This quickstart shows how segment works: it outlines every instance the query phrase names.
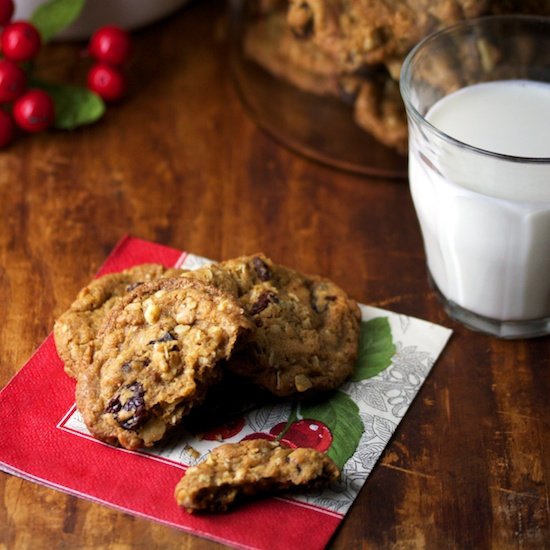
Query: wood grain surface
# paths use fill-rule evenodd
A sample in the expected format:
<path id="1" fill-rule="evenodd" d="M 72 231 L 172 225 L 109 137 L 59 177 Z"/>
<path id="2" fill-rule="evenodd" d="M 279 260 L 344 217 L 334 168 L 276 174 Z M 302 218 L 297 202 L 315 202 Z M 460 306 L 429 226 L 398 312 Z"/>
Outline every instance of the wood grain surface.
<path id="1" fill-rule="evenodd" d="M 135 53 L 129 70 L 131 93 L 125 102 L 111 107 L 103 120 L 90 128 L 21 138 L 0 156 L 0 301 L 3 314 L 0 329 L 0 387 L 4 386 L 52 329 L 53 322 L 93 274 L 122 235 L 128 233 L 219 260 L 260 250 L 282 263 L 332 278 L 359 301 L 450 326 L 455 333 L 330 545 L 334 549 L 385 548 L 542 548 L 550 544 L 549 494 L 550 472 L 550 337 L 509 343 L 471 332 L 448 319 L 428 286 L 421 238 L 406 181 L 356 177 L 309 161 L 283 148 L 255 126 L 241 106 L 230 79 L 224 35 L 224 3 L 220 0 L 196 1 L 168 19 L 135 33 Z M 207 549 L 220 545 L 0 473 L 0 549 L 153 548 Z M 78 55 L 84 44 L 61 44 L 46 47 L 37 64 L 46 75 L 62 80 L 83 81 L 87 64 Z M 47 395 L 29 395 L 29 406 Z"/>

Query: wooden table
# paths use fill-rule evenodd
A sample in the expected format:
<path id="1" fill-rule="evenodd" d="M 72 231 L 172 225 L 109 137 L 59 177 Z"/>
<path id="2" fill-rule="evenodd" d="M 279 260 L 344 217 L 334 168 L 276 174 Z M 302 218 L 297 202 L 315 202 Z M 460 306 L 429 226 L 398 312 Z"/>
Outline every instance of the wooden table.
<path id="1" fill-rule="evenodd" d="M 0 326 L 0 386 L 4 386 L 52 329 L 53 322 L 96 270 L 121 236 L 127 233 L 218 259 L 262 251 L 280 262 L 334 279 L 359 301 L 446 325 L 456 331 L 332 542 L 333 548 L 541 548 L 550 541 L 549 495 L 550 473 L 550 339 L 508 342 L 473 333 L 448 319 L 428 285 L 421 239 L 406 181 L 353 176 L 309 161 L 280 146 L 251 122 L 241 105 L 230 80 L 223 37 L 223 2 L 198 1 L 169 19 L 135 34 L 135 59 L 131 69 L 131 94 L 125 102 L 110 108 L 103 121 L 89 128 L 21 138 L 0 157 L 0 298 L 4 318 Z M 219 545 L 0 473 L 0 548 L 213 548 Z M 86 63 L 78 58 L 76 45 L 50 45 L 39 60 L 47 74 L 77 80 L 85 74 Z"/>

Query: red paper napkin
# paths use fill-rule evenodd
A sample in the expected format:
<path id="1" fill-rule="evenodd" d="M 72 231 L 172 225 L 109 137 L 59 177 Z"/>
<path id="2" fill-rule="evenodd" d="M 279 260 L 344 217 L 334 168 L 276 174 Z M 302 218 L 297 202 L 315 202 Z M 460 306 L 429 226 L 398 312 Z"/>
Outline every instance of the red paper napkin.
<path id="1" fill-rule="evenodd" d="M 65 375 L 51 334 L 0 394 L 0 469 L 48 486 L 143 517 L 183 529 L 188 532 L 241 548 L 268 549 L 272 550 L 294 548 L 305 550 L 324 548 L 344 516 L 328 508 L 286 498 L 271 498 L 247 503 L 225 514 L 192 516 L 178 507 L 173 496 L 174 487 L 187 468 L 180 463 L 144 452 L 135 452 L 112 447 L 70 428 L 68 421 L 74 411 L 74 381 Z M 146 262 L 161 263 L 168 267 L 182 264 L 187 253 L 132 237 L 125 237 L 117 246 L 100 270 L 99 274 L 115 272 Z"/>

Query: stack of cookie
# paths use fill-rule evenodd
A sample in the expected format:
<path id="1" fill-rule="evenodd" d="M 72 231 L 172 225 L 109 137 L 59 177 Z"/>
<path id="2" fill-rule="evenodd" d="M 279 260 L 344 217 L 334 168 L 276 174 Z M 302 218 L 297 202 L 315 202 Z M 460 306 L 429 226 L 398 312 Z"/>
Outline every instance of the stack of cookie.
<path id="1" fill-rule="evenodd" d="M 98 278 L 80 292 L 74 303 L 54 324 L 55 343 L 68 375 L 77 379 L 76 396 L 77 406 L 90 432 L 100 440 L 130 449 L 153 445 L 162 439 L 170 429 L 186 419 L 228 371 L 280 397 L 301 397 L 336 388 L 352 373 L 356 359 L 360 329 L 360 314 L 357 304 L 332 282 L 317 276 L 307 276 L 272 262 L 261 253 L 203 267 L 194 271 L 168 269 L 154 264 L 137 266 L 123 272 Z M 257 442 L 235 453 L 245 458 L 251 453 L 280 453 L 273 448 L 259 449 Z M 322 467 L 313 478 L 334 479 L 333 469 Z M 312 479 L 298 482 L 310 484 Z"/>
<path id="2" fill-rule="evenodd" d="M 259 0 L 251 3 L 251 20 L 244 41 L 244 48 L 247 55 L 278 77 L 285 79 L 305 91 L 325 95 L 333 95 L 352 105 L 356 123 L 381 142 L 403 153 L 407 147 L 407 128 L 405 111 L 400 96 L 398 84 L 400 68 L 405 56 L 416 43 L 430 33 L 460 21 L 488 14 L 519 13 L 550 14 L 550 4 L 544 0 L 510 1 L 488 0 L 364 0 Z"/>

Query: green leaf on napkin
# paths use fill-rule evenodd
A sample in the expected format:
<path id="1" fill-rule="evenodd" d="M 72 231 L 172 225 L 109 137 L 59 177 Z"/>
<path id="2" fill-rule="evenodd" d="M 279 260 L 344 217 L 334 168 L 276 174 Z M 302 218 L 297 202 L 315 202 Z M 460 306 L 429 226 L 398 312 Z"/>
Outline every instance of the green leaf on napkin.
<path id="1" fill-rule="evenodd" d="M 72 85 L 62 85 L 49 83 L 41 81 L 34 81 L 35 85 L 50 94 L 55 104 L 56 116 L 55 114 L 54 128 L 70 130 L 80 126 L 92 123 L 102 117 L 105 111 L 105 105 L 102 99 L 96 94 L 85 88 Z"/>
<path id="2" fill-rule="evenodd" d="M 358 358 L 356 365 L 355 371 L 351 379 L 353 381 L 361 381 L 375 376 L 388 367 L 391 363 L 392 358 L 396 351 L 388 318 L 384 317 L 378 317 L 361 323 L 361 334 Z"/>
<path id="3" fill-rule="evenodd" d="M 313 405 L 302 404 L 300 412 L 303 418 L 316 420 L 326 425 L 332 433 L 333 441 L 327 453 L 341 469 L 354 452 L 358 445 L 364 429 L 363 423 L 359 415 L 359 408 L 351 398 L 342 392 L 337 391 L 328 399 Z"/>
<path id="4" fill-rule="evenodd" d="M 48 42 L 58 33 L 73 22 L 77 18 L 81 12 L 86 0 L 51 0 L 39 6 L 38 6 L 32 15 L 30 20 L 35 26 L 40 33 L 43 42 Z"/>

